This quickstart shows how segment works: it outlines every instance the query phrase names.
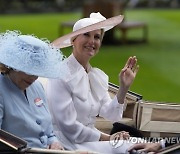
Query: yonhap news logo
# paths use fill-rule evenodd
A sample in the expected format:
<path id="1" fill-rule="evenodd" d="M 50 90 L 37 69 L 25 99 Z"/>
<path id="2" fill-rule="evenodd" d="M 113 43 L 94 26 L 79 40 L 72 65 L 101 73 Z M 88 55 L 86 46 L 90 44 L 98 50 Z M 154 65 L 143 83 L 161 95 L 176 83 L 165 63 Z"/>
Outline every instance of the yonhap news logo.
<path id="1" fill-rule="evenodd" d="M 125 139 L 121 138 L 119 134 L 113 134 L 112 136 L 111 134 L 110 141 L 109 142 L 112 147 L 114 148 L 118 148 L 122 146 L 124 145 L 122 144 L 128 144 L 129 146 L 137 143 L 147 143 L 147 141 L 142 138 L 130 137 L 127 139 Z"/>
<path id="2" fill-rule="evenodd" d="M 124 144 L 130 144 L 134 145 L 132 144 L 143 143 L 158 143 L 162 142 L 170 144 L 173 144 L 180 143 L 180 137 L 146 137 L 140 138 L 134 137 L 130 137 L 127 139 L 123 139 L 120 133 L 116 133 L 112 135 L 111 134 L 110 140 L 109 142 L 112 147 L 115 148 L 121 147 Z"/>

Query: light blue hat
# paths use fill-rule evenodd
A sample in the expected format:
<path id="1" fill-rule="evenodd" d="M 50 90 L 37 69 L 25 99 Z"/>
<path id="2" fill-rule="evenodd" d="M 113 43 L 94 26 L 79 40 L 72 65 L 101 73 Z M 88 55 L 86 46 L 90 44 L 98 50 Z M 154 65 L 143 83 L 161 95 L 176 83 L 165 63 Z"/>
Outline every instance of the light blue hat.
<path id="1" fill-rule="evenodd" d="M 42 77 L 53 78 L 58 78 L 62 77 L 66 70 L 66 67 L 64 62 L 63 61 L 65 57 L 64 56 L 60 50 L 50 45 L 49 41 L 47 40 L 41 40 L 36 37 L 32 35 L 21 35 L 21 33 L 17 31 L 6 31 L 5 33 L 1 33 L 0 36 L 0 62 L 8 67 L 9 67 L 18 71 L 21 71 L 28 74 Z"/>

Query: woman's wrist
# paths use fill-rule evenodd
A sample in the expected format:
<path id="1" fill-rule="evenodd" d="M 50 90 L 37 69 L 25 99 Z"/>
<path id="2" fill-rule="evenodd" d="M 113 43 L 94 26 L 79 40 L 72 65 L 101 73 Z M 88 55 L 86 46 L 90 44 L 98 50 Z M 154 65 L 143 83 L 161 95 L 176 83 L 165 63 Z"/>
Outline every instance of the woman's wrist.
<path id="1" fill-rule="evenodd" d="M 123 94 L 120 90 L 119 90 L 117 94 L 117 99 L 119 104 L 123 104 L 125 99 L 126 93 Z"/>
<path id="2" fill-rule="evenodd" d="M 119 104 L 123 104 L 125 100 L 127 92 L 128 92 L 128 88 L 121 88 L 123 87 L 119 88 L 119 90 L 117 94 L 117 99 Z"/>
<path id="3" fill-rule="evenodd" d="M 109 141 L 110 139 L 110 135 L 109 134 L 105 134 L 101 133 L 99 141 Z"/>

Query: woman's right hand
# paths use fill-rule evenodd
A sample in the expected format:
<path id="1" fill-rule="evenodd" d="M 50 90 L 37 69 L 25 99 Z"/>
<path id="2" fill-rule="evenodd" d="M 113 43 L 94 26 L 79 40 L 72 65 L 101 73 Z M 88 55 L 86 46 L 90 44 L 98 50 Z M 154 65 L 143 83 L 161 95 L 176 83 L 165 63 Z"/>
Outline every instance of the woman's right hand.
<path id="1" fill-rule="evenodd" d="M 110 140 L 128 140 L 130 137 L 129 132 L 124 131 L 120 131 L 120 132 L 115 133 L 111 135 Z"/>
<path id="2" fill-rule="evenodd" d="M 129 139 L 130 135 L 129 136 L 129 132 L 124 131 L 120 131 L 120 132 L 115 133 L 111 135 L 103 133 L 102 132 L 99 140 L 99 141 L 103 141 L 118 140 L 125 140 Z"/>

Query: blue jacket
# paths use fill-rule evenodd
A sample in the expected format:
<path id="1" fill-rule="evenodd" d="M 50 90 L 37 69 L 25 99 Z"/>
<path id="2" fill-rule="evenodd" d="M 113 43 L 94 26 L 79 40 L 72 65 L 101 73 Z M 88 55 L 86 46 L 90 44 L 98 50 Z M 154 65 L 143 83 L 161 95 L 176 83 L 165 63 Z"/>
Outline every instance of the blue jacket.
<path id="1" fill-rule="evenodd" d="M 23 92 L 5 75 L 0 75 L 0 128 L 17 136 L 27 141 L 28 145 L 28 147 L 33 147 L 46 148 L 48 145 L 57 140 L 53 132 L 53 128 L 47 102 L 45 95 L 44 90 L 41 84 L 37 80 L 31 85 L 26 89 L 27 97 L 27 99 L 25 96 Z"/>

